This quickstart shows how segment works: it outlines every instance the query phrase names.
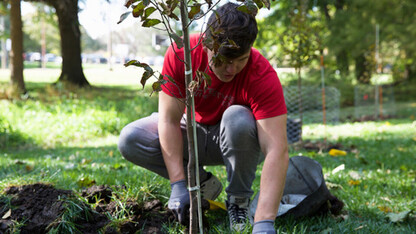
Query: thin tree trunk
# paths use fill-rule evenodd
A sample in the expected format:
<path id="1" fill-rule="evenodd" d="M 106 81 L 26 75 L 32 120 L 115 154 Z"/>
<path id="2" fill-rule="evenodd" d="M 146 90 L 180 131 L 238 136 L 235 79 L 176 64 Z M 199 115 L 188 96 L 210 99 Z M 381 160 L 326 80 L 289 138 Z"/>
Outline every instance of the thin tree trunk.
<path id="1" fill-rule="evenodd" d="M 199 188 L 197 188 L 196 171 L 195 169 L 197 164 L 196 159 L 197 150 L 195 146 L 196 145 L 194 127 L 195 121 L 193 113 L 194 113 L 194 102 L 192 90 L 186 88 L 186 101 L 187 123 L 187 128 L 188 150 L 189 154 L 188 169 L 188 184 L 191 189 L 189 193 L 190 199 L 190 211 L 189 209 L 190 217 L 190 222 L 189 233 L 194 234 L 198 233 L 198 206 L 198 200 L 199 202 L 198 196 Z M 181 0 L 180 5 L 181 18 L 183 35 L 184 49 L 185 69 L 185 73 L 186 87 L 188 87 L 192 80 L 192 68 L 191 53 L 189 37 L 188 22 L 187 4 L 185 0 Z"/>
<path id="2" fill-rule="evenodd" d="M 12 49 L 11 56 L 11 85 L 15 88 L 17 88 L 19 93 L 26 93 L 26 91 L 23 74 L 23 33 L 22 28 L 21 9 L 21 5 L 20 0 L 11 0 L 10 16 L 11 30 Z"/>

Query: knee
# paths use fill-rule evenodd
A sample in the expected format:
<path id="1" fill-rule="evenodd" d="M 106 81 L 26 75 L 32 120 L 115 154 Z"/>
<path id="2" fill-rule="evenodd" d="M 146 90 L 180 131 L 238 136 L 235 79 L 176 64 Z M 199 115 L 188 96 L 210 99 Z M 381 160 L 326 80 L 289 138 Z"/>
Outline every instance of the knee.
<path id="1" fill-rule="evenodd" d="M 226 141 L 229 146 L 234 147 L 243 148 L 250 147 L 257 142 L 257 129 L 255 120 L 253 115 L 250 109 L 246 107 L 242 106 L 231 106 L 224 113 L 223 118 L 221 122 L 221 131 L 220 129 L 221 140 L 224 144 Z"/>
<path id="2" fill-rule="evenodd" d="M 224 112 L 221 124 L 222 131 L 223 130 L 234 133 L 232 135 L 242 136 L 253 135 L 256 131 L 256 125 L 254 117 L 251 110 L 247 107 L 239 105 L 232 105 Z"/>
<path id="3" fill-rule="evenodd" d="M 118 148 L 121 154 L 124 158 L 128 159 L 132 157 L 133 153 L 135 138 L 135 132 L 133 128 L 129 128 L 127 125 L 126 127 L 124 127 L 120 133 L 120 135 L 118 141 Z"/>

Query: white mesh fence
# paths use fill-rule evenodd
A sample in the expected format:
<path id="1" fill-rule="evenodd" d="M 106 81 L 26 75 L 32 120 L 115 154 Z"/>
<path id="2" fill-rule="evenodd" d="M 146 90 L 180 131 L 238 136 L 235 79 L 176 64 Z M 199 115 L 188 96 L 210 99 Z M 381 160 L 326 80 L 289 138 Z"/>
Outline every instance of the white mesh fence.
<path id="1" fill-rule="evenodd" d="M 336 123 L 339 121 L 340 111 L 340 93 L 335 87 L 325 87 L 324 93 L 322 88 L 318 86 L 313 87 L 309 86 L 302 87 L 301 90 L 296 86 L 286 86 L 283 87 L 286 104 L 288 112 L 287 134 L 289 143 L 293 143 L 299 141 L 301 137 L 301 125 L 308 123 L 324 123 L 324 114 L 326 123 Z"/>
<path id="2" fill-rule="evenodd" d="M 355 104 L 354 111 L 355 118 L 360 119 L 382 118 L 390 116 L 394 116 L 396 113 L 396 107 L 394 95 L 394 90 L 392 86 L 366 85 L 357 85 L 354 89 L 354 100 Z"/>

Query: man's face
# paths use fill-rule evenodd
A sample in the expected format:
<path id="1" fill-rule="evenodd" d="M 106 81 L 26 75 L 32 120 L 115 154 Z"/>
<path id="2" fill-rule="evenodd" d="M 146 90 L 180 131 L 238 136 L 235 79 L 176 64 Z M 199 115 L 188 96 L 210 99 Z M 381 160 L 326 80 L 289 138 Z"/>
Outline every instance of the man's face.
<path id="1" fill-rule="evenodd" d="M 248 62 L 250 55 L 250 50 L 246 53 L 234 59 L 226 59 L 222 64 L 215 66 L 213 61 L 212 59 L 214 55 L 214 52 L 206 48 L 204 48 L 207 54 L 209 63 L 211 69 L 218 78 L 223 82 L 229 82 L 233 80 L 236 75 L 240 72 L 241 72 Z"/>

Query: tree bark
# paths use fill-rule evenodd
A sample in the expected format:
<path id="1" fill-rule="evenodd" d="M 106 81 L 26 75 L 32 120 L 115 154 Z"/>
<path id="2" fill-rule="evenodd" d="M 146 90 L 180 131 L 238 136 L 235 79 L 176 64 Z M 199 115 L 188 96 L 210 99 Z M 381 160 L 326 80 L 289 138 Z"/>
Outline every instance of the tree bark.
<path id="1" fill-rule="evenodd" d="M 78 0 L 57 0 L 52 2 L 54 7 L 55 7 L 58 18 L 61 39 L 62 59 L 63 57 L 62 66 L 62 72 L 60 76 L 59 81 L 67 82 L 81 86 L 89 86 L 89 83 L 86 78 L 83 72 L 82 66 L 81 53 L 81 35 L 79 27 L 78 14 Z"/>
<path id="2" fill-rule="evenodd" d="M 83 72 L 81 54 L 81 33 L 79 28 L 78 11 L 78 0 L 28 0 L 26 1 L 39 2 L 43 2 L 55 8 L 58 19 L 61 40 L 62 66 L 62 71 L 58 81 L 74 84 L 81 87 L 90 85 Z"/>
<path id="3" fill-rule="evenodd" d="M 22 28 L 21 9 L 21 5 L 20 0 L 11 0 L 10 2 L 11 6 L 10 10 L 11 36 L 12 45 L 11 58 L 11 84 L 13 88 L 17 88 L 18 93 L 26 93 L 25 82 L 24 84 L 23 68 L 24 70 L 23 61 L 23 33 Z"/>

